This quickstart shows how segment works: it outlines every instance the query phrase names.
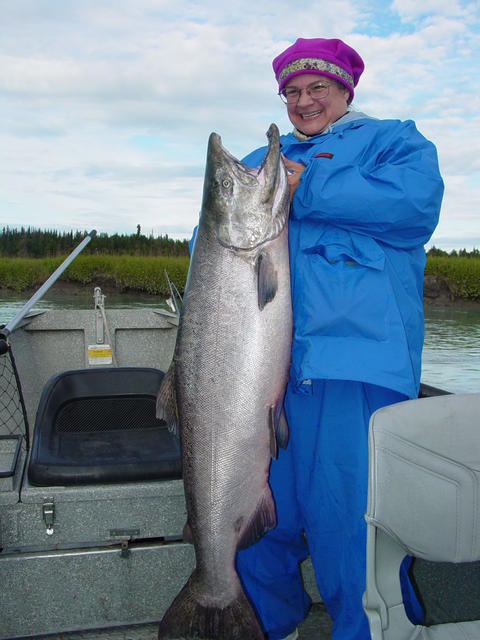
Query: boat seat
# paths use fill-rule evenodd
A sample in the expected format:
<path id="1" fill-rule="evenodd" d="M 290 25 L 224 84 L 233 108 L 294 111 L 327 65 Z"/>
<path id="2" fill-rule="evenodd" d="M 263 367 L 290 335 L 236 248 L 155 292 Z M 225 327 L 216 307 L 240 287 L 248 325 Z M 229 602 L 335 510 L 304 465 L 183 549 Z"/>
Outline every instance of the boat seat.
<path id="1" fill-rule="evenodd" d="M 45 386 L 38 406 L 28 472 L 29 483 L 37 486 L 76 485 L 162 479 L 177 479 L 181 477 L 180 442 L 155 415 L 156 397 L 163 375 L 159 369 L 128 367 L 101 368 L 66 371 L 52 377 Z"/>
<path id="2" fill-rule="evenodd" d="M 414 625 L 408 618 L 403 603 L 400 581 L 400 566 L 406 554 L 434 563 L 452 563 L 458 566 L 462 563 L 470 563 L 473 568 L 480 559 L 480 394 L 440 396 L 407 401 L 378 410 L 371 417 L 369 429 L 369 475 L 367 519 L 367 573 L 364 606 L 369 622 L 372 640 L 455 639 L 480 639 L 480 620 L 465 619 L 431 626 Z"/>

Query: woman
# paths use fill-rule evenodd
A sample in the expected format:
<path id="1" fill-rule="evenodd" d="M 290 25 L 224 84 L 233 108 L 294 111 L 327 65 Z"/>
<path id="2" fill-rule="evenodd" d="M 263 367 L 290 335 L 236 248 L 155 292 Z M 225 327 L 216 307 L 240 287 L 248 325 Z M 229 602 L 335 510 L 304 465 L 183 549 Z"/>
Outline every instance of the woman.
<path id="1" fill-rule="evenodd" d="M 377 408 L 418 396 L 423 332 L 422 286 L 425 261 L 424 247 L 437 223 L 443 191 L 435 147 L 419 133 L 412 121 L 378 120 L 349 109 L 364 64 L 359 54 L 339 39 L 299 39 L 273 60 L 273 69 L 294 131 L 282 137 L 282 150 L 289 175 L 291 202 L 289 232 L 294 329 L 291 372 L 284 405 L 290 429 L 290 444 L 271 465 L 270 480 L 276 503 L 278 526 L 252 547 L 238 553 L 238 570 L 270 640 L 296 637 L 296 627 L 306 614 L 309 602 L 299 579 L 298 563 L 307 556 L 306 537 L 319 591 L 333 622 L 332 637 L 336 640 L 367 640 L 370 636 L 361 601 L 365 585 L 366 506 L 368 461 L 367 438 L 369 418 Z M 260 165 L 266 149 L 262 147 L 243 160 L 251 167 Z"/>

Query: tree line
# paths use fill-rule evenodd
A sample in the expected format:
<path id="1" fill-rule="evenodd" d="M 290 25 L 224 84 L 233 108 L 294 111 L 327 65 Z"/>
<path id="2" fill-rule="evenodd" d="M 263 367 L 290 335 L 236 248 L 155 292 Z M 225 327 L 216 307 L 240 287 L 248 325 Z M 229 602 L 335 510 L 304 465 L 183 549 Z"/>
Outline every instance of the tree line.
<path id="1" fill-rule="evenodd" d="M 87 232 L 77 231 L 61 232 L 54 230 L 42 230 L 29 227 L 28 228 L 12 229 L 7 226 L 2 229 L 0 235 L 0 256 L 5 257 L 36 258 L 53 257 L 67 255 L 83 240 Z M 137 224 L 137 232 L 129 235 L 100 233 L 95 236 L 81 253 L 93 255 L 101 254 L 110 255 L 161 256 L 188 256 L 188 240 L 175 240 L 166 235 L 153 236 L 153 234 L 147 236 L 141 233 L 141 227 Z"/>
<path id="2" fill-rule="evenodd" d="M 7 257 L 42 258 L 68 255 L 83 239 L 87 232 L 77 231 L 61 232 L 54 230 L 42 230 L 29 227 L 28 228 L 12 229 L 7 226 L 0 231 L 0 256 Z M 106 233 L 97 234 L 83 251 L 83 255 L 124 255 L 147 256 L 188 256 L 188 239 L 177 240 L 170 238 L 167 234 L 154 237 L 152 233 L 148 236 L 141 233 L 141 227 L 137 224 L 137 232 L 129 235 L 121 234 L 114 234 L 110 236 Z M 475 248 L 471 252 L 465 249 L 455 250 L 448 252 L 434 246 L 427 251 L 427 256 L 480 258 L 480 250 Z"/>
<path id="3" fill-rule="evenodd" d="M 468 251 L 465 249 L 456 250 L 454 249 L 448 252 L 434 246 L 427 251 L 427 256 L 444 257 L 459 257 L 476 258 L 480 258 L 480 250 L 474 247 L 472 251 Z"/>

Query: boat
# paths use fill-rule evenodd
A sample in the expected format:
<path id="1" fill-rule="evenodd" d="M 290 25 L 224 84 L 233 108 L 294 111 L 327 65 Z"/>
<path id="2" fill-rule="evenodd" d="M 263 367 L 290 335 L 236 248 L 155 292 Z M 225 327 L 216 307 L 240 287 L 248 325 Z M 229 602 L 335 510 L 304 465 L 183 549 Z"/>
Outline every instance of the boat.
<path id="1" fill-rule="evenodd" d="M 101 288 L 95 287 L 92 310 L 66 310 L 30 311 L 4 341 L 0 340 L 0 554 L 0 639 L 26 637 L 110 628 L 157 623 L 194 568 L 193 546 L 182 541 L 186 515 L 178 441 L 155 416 L 155 400 L 159 384 L 172 359 L 179 314 L 162 309 L 106 309 Z M 309 561 L 303 568 L 305 582 L 315 601 L 319 601 Z"/>
<path id="2" fill-rule="evenodd" d="M 117 629 L 133 640 L 156 637 L 156 625 L 192 571 L 194 564 L 193 547 L 182 540 L 186 514 L 178 441 L 155 415 L 155 399 L 159 384 L 172 359 L 179 319 L 178 309 L 108 309 L 100 287 L 94 287 L 92 310 L 59 310 L 37 311 L 26 305 L 13 322 L 0 328 L 0 639 L 60 635 L 65 639 L 83 637 L 106 639 Z M 310 560 L 299 568 L 313 604 L 311 613 L 300 629 L 300 638 L 321 640 L 330 637 L 330 623 L 316 588 Z M 433 396 L 447 392 L 422 384 L 421 396 Z"/>

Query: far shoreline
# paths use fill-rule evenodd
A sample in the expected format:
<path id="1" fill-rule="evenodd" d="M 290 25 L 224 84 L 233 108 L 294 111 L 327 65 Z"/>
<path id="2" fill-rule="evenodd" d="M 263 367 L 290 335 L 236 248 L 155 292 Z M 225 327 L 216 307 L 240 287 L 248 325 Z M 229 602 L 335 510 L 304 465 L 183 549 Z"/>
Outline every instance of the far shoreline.
<path id="1" fill-rule="evenodd" d="M 137 297 L 144 300 L 165 299 L 162 295 L 149 293 L 145 291 L 131 288 L 123 289 L 116 287 L 112 280 L 102 280 L 100 277 L 96 283 L 82 284 L 75 282 L 59 280 L 51 287 L 43 297 L 48 300 L 53 298 L 57 300 L 63 296 L 84 298 L 89 295 L 92 297 L 92 308 L 94 288 L 98 286 L 106 298 L 106 304 L 108 308 L 108 298 Z M 430 276 L 425 276 L 423 304 L 424 308 L 441 309 L 453 308 L 463 310 L 480 310 L 480 300 L 474 300 L 456 297 L 451 292 L 445 280 Z M 40 287 L 34 288 L 29 288 L 19 291 L 0 286 L 0 297 L 21 297 L 28 301 Z"/>

